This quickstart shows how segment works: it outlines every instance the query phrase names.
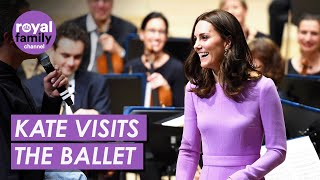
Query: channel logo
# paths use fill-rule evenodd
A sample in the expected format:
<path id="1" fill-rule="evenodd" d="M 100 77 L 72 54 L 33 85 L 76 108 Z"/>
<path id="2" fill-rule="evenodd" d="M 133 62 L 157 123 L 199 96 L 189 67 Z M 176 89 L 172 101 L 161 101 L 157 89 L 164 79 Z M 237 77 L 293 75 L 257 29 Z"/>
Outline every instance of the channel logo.
<path id="1" fill-rule="evenodd" d="M 50 48 L 53 44 L 55 40 L 56 36 L 56 28 L 54 23 L 50 17 L 46 14 L 42 12 L 38 11 L 29 11 L 19 16 L 14 25 L 12 32 L 14 41 L 18 47 L 20 49 L 25 52 L 29 54 L 40 54 L 44 52 Z"/>

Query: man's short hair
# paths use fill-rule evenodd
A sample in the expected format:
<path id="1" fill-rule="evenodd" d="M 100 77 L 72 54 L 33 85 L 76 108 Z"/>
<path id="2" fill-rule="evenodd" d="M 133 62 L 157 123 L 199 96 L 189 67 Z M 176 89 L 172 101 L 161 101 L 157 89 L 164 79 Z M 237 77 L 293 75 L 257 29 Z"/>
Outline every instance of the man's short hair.
<path id="1" fill-rule="evenodd" d="M 8 32 L 10 35 L 12 34 L 12 30 L 14 23 L 18 17 L 19 14 L 16 8 L 7 1 L 1 1 L 0 4 L 0 47 L 2 46 L 4 39 L 4 33 Z"/>
<path id="2" fill-rule="evenodd" d="M 87 33 L 76 24 L 72 22 L 65 22 L 59 26 L 57 30 L 57 33 L 55 41 L 53 45 L 53 48 L 56 49 L 59 41 L 60 39 L 65 38 L 70 39 L 74 41 L 80 41 L 84 43 L 85 49 L 89 41 Z"/>

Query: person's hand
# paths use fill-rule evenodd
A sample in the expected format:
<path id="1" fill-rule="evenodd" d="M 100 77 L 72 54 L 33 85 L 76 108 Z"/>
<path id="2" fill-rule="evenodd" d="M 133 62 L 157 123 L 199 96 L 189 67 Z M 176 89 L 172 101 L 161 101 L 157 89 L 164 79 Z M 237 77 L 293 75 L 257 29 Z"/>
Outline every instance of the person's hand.
<path id="1" fill-rule="evenodd" d="M 165 78 L 159 73 L 155 72 L 156 73 L 153 73 L 147 77 L 147 81 L 150 82 L 152 90 L 153 89 L 155 89 L 161 86 L 165 86 L 170 87 L 170 86 Z"/>
<path id="2" fill-rule="evenodd" d="M 198 164 L 197 171 L 196 172 L 193 180 L 199 180 L 200 179 L 201 169 L 199 165 Z"/>
<path id="3" fill-rule="evenodd" d="M 60 96 L 59 92 L 58 92 L 57 88 L 64 86 L 66 86 L 68 83 L 68 78 L 63 75 L 61 71 L 58 67 L 59 66 L 54 66 L 55 70 L 51 72 L 47 75 L 45 76 L 43 80 L 44 86 L 44 90 L 47 95 L 52 98 Z"/>
<path id="4" fill-rule="evenodd" d="M 112 53 L 116 53 L 121 56 L 122 56 L 122 53 L 124 50 L 117 42 L 114 38 L 114 37 L 106 33 L 102 34 L 99 38 L 99 42 L 101 43 L 103 51 L 106 51 Z"/>
<path id="5" fill-rule="evenodd" d="M 99 115 L 99 112 L 94 109 L 83 109 L 81 108 L 79 109 L 73 114 L 78 115 Z"/>

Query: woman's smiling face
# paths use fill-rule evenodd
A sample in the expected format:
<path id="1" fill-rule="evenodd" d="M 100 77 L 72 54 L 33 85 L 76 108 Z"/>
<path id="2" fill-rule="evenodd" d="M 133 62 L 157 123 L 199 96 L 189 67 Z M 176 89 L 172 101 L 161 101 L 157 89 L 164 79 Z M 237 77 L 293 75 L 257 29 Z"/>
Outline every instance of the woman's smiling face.
<path id="1" fill-rule="evenodd" d="M 302 20 L 299 25 L 298 32 L 298 42 L 300 46 L 301 51 L 304 52 L 314 52 L 319 51 L 320 43 L 320 24 L 318 21 L 314 20 Z"/>
<path id="2" fill-rule="evenodd" d="M 206 21 L 202 20 L 201 20 L 196 24 L 194 32 L 194 50 L 198 53 L 201 63 L 201 67 L 204 68 L 208 68 L 212 69 L 216 72 L 218 72 L 221 63 L 224 57 L 224 53 L 226 45 L 226 42 L 210 23 Z"/>

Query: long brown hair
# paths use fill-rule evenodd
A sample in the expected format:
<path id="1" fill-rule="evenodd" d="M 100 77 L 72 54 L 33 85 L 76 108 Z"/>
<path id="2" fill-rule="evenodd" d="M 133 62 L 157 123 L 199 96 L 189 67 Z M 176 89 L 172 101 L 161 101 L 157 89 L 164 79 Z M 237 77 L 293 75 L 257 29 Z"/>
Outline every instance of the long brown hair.
<path id="1" fill-rule="evenodd" d="M 192 44 L 195 45 L 195 39 L 193 38 L 196 24 L 201 20 L 209 22 L 224 40 L 230 39 L 231 43 L 231 46 L 220 65 L 218 76 L 221 77 L 222 88 L 226 96 L 236 100 L 238 95 L 240 94 L 248 80 L 255 80 L 260 78 L 261 74 L 257 71 L 255 69 L 252 62 L 252 57 L 240 24 L 232 14 L 222 10 L 215 10 L 204 13 L 197 18 L 194 24 L 191 36 Z M 198 55 L 193 48 L 186 61 L 185 66 L 185 72 L 187 79 L 193 84 L 197 86 L 189 91 L 193 92 L 201 98 L 208 98 L 214 94 L 216 82 L 211 68 L 202 68 L 200 65 L 200 60 Z M 250 75 L 252 74 L 257 74 L 254 76 Z"/>
<path id="2" fill-rule="evenodd" d="M 251 51 L 253 58 L 255 58 L 259 59 L 262 63 L 262 69 L 261 71 L 263 75 L 272 79 L 277 86 L 280 82 L 284 76 L 284 69 L 285 63 L 281 56 L 280 50 L 278 46 L 271 40 L 266 38 L 257 38 L 255 39 L 249 43 L 249 47 Z"/>

